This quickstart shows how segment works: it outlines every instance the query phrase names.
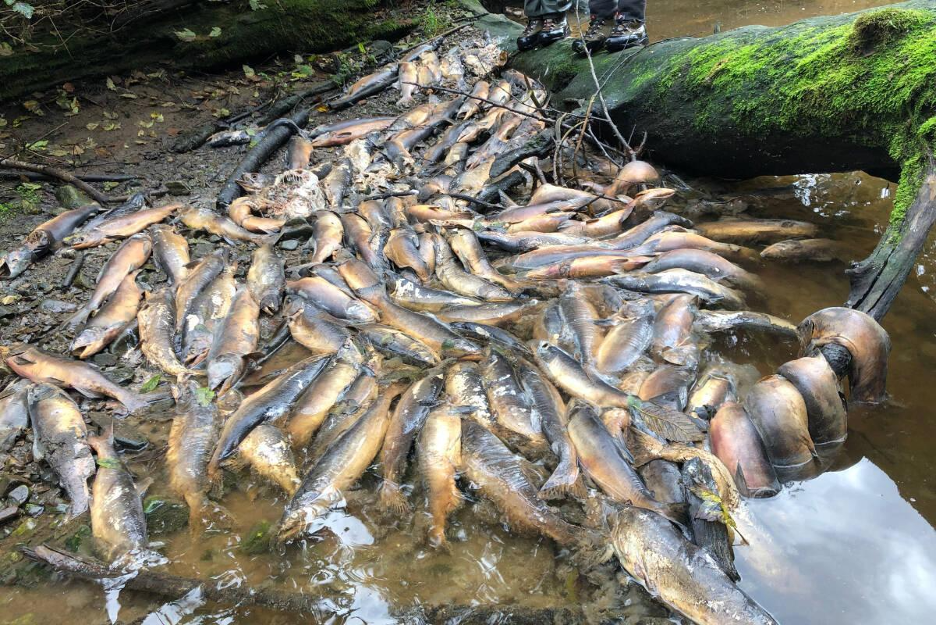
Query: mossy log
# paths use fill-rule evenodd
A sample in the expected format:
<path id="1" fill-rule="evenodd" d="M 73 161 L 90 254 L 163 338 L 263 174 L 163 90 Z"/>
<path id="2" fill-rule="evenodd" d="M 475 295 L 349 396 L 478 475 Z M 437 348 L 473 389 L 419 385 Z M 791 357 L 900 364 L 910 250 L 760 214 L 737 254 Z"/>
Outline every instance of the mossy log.
<path id="1" fill-rule="evenodd" d="M 0 101 L 81 78 L 116 73 L 170 60 L 176 67 L 205 70 L 268 56 L 283 51 L 324 52 L 379 38 L 392 39 L 403 35 L 416 25 L 408 21 L 396 19 L 382 8 L 383 0 L 279 0 L 263 3 L 264 7 L 253 11 L 246 0 L 233 0 L 229 2 L 188 2 L 177 0 L 147 0 L 145 9 L 133 10 L 122 14 L 120 28 L 107 33 L 97 29 L 78 30 L 65 46 L 54 36 L 39 37 L 32 42 L 35 51 L 16 50 L 13 55 L 0 58 Z M 195 32 L 195 39 L 182 41 L 176 33 L 187 31 Z M 214 38 L 209 34 L 217 27 L 220 31 Z"/>
<path id="2" fill-rule="evenodd" d="M 850 303 L 879 317 L 884 314 L 906 277 L 936 215 L 929 165 L 936 141 L 936 0 L 918 0 L 850 14 L 812 18 L 779 28 L 751 26 L 707 37 L 664 40 L 641 50 L 593 57 L 612 120 L 625 137 L 646 134 L 650 158 L 689 173 L 727 178 L 862 170 L 900 182 L 889 227 L 873 255 L 853 269 Z M 540 50 L 514 55 L 512 66 L 542 80 L 553 92 L 553 105 L 567 109 L 584 108 L 597 91 L 587 60 L 575 56 L 568 40 Z M 509 37 L 506 44 L 510 47 L 517 28 L 490 14 L 481 20 L 493 33 Z"/>

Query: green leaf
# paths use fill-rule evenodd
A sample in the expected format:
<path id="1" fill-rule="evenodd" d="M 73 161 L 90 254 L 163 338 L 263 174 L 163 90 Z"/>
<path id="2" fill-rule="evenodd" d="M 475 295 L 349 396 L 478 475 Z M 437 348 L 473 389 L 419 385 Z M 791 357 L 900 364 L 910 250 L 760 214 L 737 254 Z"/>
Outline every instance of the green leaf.
<path id="1" fill-rule="evenodd" d="M 102 183 L 102 185 L 105 191 L 110 191 L 119 186 L 120 183 L 115 181 L 106 181 Z"/>
<path id="2" fill-rule="evenodd" d="M 242 66 L 242 68 L 244 73 L 247 78 L 253 78 L 257 75 L 256 74 L 255 70 L 246 64 Z"/>
<path id="3" fill-rule="evenodd" d="M 48 140 L 42 140 L 29 144 L 27 147 L 28 149 L 36 151 L 41 151 L 46 149 L 48 145 Z"/>
<path id="4" fill-rule="evenodd" d="M 34 7 L 31 5 L 25 2 L 18 1 L 13 3 L 12 10 L 22 15 L 27 19 L 31 19 L 34 14 Z"/>
<path id="5" fill-rule="evenodd" d="M 108 90 L 116 91 L 117 89 L 115 84 L 112 78 L 108 77 L 106 80 L 106 85 Z"/>
<path id="6" fill-rule="evenodd" d="M 364 44 L 361 42 L 358 43 L 358 48 L 361 53 L 365 55 L 366 51 Z"/>
<path id="7" fill-rule="evenodd" d="M 14 54 L 13 48 L 9 43 L 5 42 L 0 42 L 0 57 L 10 56 Z"/>
<path id="8" fill-rule="evenodd" d="M 210 388 L 206 387 L 200 387 L 195 390 L 196 400 L 200 406 L 206 406 L 210 405 L 216 394 Z"/>
<path id="9" fill-rule="evenodd" d="M 267 8 L 267 5 L 263 4 L 260 0 L 249 0 L 249 5 L 252 11 L 256 11 Z"/>
<path id="10" fill-rule="evenodd" d="M 161 374 L 156 374 L 145 382 L 140 388 L 140 393 L 149 393 L 156 389 L 161 381 Z"/>
<path id="11" fill-rule="evenodd" d="M 190 42 L 195 40 L 197 36 L 195 32 L 187 28 L 180 31 L 173 31 L 177 38 L 184 42 Z"/>
<path id="12" fill-rule="evenodd" d="M 210 31 L 208 36 L 211 38 L 215 38 L 219 37 L 222 33 L 222 29 L 219 27 L 215 26 Z"/>
<path id="13" fill-rule="evenodd" d="M 110 469 L 120 469 L 120 461 L 117 459 L 102 457 L 98 457 L 96 460 L 97 466 Z"/>

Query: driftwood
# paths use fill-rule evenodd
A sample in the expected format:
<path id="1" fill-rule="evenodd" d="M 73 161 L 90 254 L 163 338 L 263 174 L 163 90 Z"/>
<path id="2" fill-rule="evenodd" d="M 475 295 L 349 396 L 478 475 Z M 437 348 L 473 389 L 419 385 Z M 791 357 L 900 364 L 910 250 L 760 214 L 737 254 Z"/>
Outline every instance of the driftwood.
<path id="1" fill-rule="evenodd" d="M 217 201 L 218 208 L 224 210 L 241 194 L 241 189 L 237 182 L 245 173 L 257 172 L 276 150 L 282 146 L 294 133 L 296 127 L 302 128 L 307 124 L 310 112 L 307 108 L 290 115 L 291 124 L 285 124 L 277 127 L 265 135 L 248 153 L 227 179 L 219 194 Z"/>
<path id="2" fill-rule="evenodd" d="M 0 167 L 5 167 L 37 173 L 57 179 L 70 184 L 83 191 L 98 203 L 103 204 L 111 203 L 115 200 L 100 192 L 92 186 L 73 175 L 53 167 L 29 163 L 9 158 L 0 159 Z"/>
<path id="3" fill-rule="evenodd" d="M 81 181 L 88 182 L 127 182 L 141 179 L 140 176 L 119 174 L 74 174 L 75 178 Z M 0 179 L 15 180 L 25 178 L 32 181 L 39 180 L 56 180 L 57 178 L 52 175 L 28 171 L 0 171 Z"/>

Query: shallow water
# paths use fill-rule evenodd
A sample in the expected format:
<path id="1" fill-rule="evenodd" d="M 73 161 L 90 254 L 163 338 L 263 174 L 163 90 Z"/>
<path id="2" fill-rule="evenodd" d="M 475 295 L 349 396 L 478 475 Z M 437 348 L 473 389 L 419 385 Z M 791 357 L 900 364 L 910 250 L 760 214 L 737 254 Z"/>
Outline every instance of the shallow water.
<path id="1" fill-rule="evenodd" d="M 778 497 L 748 504 L 755 530 L 746 537 L 752 545 L 735 549 L 743 587 L 781 622 L 832 623 L 932 622 L 936 602 L 931 591 L 936 580 L 936 497 L 932 482 L 936 461 L 931 453 L 936 427 L 931 420 L 936 394 L 929 372 L 936 371 L 936 306 L 925 291 L 936 287 L 934 257 L 924 258 L 883 323 L 893 341 L 888 388 L 892 402 L 881 407 L 849 407 L 849 437 L 830 471 L 815 479 L 788 485 Z M 320 615 L 294 615 L 249 607 L 219 607 L 193 594 L 169 603 L 126 592 L 108 603 L 121 622 L 166 623 L 283 623 L 324 619 L 336 623 L 381 623 L 418 617 L 413 607 L 459 607 L 448 614 L 471 620 L 521 621 L 511 610 L 567 609 L 587 620 L 644 620 L 667 615 L 637 591 L 600 591 L 570 571 L 549 541 L 509 534 L 486 505 L 469 503 L 452 517 L 452 553 L 431 552 L 422 540 L 422 517 L 381 518 L 370 503 L 377 480 L 368 474 L 360 491 L 349 494 L 347 511 L 333 514 L 325 537 L 276 555 L 249 556 L 239 549 L 240 541 L 258 521 L 275 522 L 283 507 L 282 495 L 258 482 L 241 484 L 223 500 L 236 521 L 230 532 L 219 532 L 193 543 L 185 531 L 170 537 L 157 537 L 175 575 L 220 579 L 234 585 L 271 585 L 323 598 Z M 719 197 L 737 196 L 751 215 L 805 219 L 821 225 L 823 235 L 848 243 L 855 260 L 864 257 L 873 247 L 888 217 L 894 185 L 859 174 L 759 179 L 717 189 Z M 649 16 L 653 38 L 708 34 L 718 20 L 724 29 L 747 23 L 779 24 L 817 13 L 850 11 L 880 2 L 651 2 Z M 109 618 L 103 590 L 91 584 L 71 581 L 45 581 L 30 588 L 0 588 L 0 618 L 23 623 L 95 623 Z M 766 265 L 757 269 L 769 286 L 767 301 L 752 306 L 795 321 L 823 307 L 842 304 L 848 292 L 843 263 L 796 266 Z M 754 334 L 723 339 L 714 348 L 738 362 L 751 364 L 764 376 L 794 355 L 797 347 Z M 152 493 L 165 493 L 164 477 L 157 472 Z M 139 476 L 160 469 L 159 465 L 133 467 Z M 155 439 L 165 436 L 166 425 L 154 426 Z M 471 612 L 478 607 L 506 607 L 487 613 Z"/>

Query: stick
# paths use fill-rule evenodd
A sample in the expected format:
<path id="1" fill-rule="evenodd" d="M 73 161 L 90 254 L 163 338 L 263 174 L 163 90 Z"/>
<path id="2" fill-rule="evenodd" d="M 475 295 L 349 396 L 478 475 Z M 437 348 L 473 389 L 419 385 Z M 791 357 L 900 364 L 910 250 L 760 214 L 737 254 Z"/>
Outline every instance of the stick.
<path id="1" fill-rule="evenodd" d="M 76 174 L 75 178 L 85 182 L 126 182 L 140 179 L 140 176 L 119 174 Z M 24 177 L 30 180 L 54 180 L 55 178 L 47 174 L 31 172 L 0 171 L 0 178 L 15 180 Z"/>
<path id="2" fill-rule="evenodd" d="M 85 261 L 85 252 L 81 250 L 75 257 L 66 275 L 61 284 L 61 289 L 65 290 L 71 287 L 79 273 Z"/>
<path id="3" fill-rule="evenodd" d="M 457 199 L 466 201 L 470 203 L 475 204 L 489 210 L 503 211 L 507 208 L 500 205 L 489 203 L 469 195 L 452 192 L 445 194 Z"/>
<path id="4" fill-rule="evenodd" d="M 267 134 L 259 143 L 250 150 L 241 162 L 228 177 L 218 196 L 217 205 L 218 209 L 225 210 L 237 198 L 241 195 L 241 189 L 237 182 L 245 173 L 258 171 L 274 152 L 278 149 L 293 135 L 295 127 L 303 127 L 307 124 L 310 112 L 308 108 L 295 113 L 289 118 L 294 123 L 278 126 Z"/>
<path id="5" fill-rule="evenodd" d="M 0 160 L 0 167 L 4 167 L 42 174 L 55 178 L 73 185 L 86 193 L 93 199 L 100 204 L 107 204 L 113 202 L 114 200 L 80 179 L 73 175 L 53 167 L 29 163 L 9 158 L 4 158 Z"/>

